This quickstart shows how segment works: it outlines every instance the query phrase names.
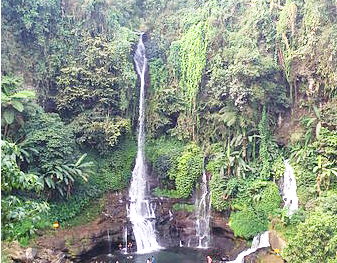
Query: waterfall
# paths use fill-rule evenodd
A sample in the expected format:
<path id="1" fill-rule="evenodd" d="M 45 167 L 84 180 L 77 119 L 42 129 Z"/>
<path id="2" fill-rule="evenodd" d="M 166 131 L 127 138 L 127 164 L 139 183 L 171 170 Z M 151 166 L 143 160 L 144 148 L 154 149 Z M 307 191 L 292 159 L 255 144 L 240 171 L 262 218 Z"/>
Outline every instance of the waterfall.
<path id="1" fill-rule="evenodd" d="M 111 244 L 111 240 L 109 232 L 109 228 L 107 231 L 108 248 L 108 255 L 109 257 L 113 255 L 112 254 L 111 251 L 112 253 Z"/>
<path id="2" fill-rule="evenodd" d="M 198 239 L 198 248 L 208 248 L 210 239 L 210 229 L 209 225 L 211 213 L 211 195 L 208 189 L 207 175 L 205 169 L 203 169 L 203 173 L 202 180 L 197 198 L 195 203 L 196 211 L 196 235 Z"/>
<path id="3" fill-rule="evenodd" d="M 128 216 L 133 226 L 133 232 L 136 240 L 137 250 L 138 253 L 146 253 L 160 248 L 156 240 L 155 229 L 154 227 L 155 223 L 155 219 L 154 206 L 151 202 L 147 187 L 145 159 L 144 155 L 145 133 L 144 125 L 145 117 L 145 105 L 144 101 L 145 85 L 145 74 L 147 65 L 147 61 L 145 53 L 145 47 L 143 43 L 143 33 L 142 33 L 134 56 L 134 60 L 137 72 L 140 77 L 141 81 L 139 109 L 139 120 L 138 141 L 138 145 L 136 163 L 132 174 L 132 178 L 129 192 L 130 202 L 129 212 Z"/>
<path id="4" fill-rule="evenodd" d="M 252 253 L 261 248 L 268 247 L 270 246 L 269 239 L 269 232 L 267 231 L 262 234 L 258 234 L 258 235 L 254 237 L 251 248 L 248 249 L 240 253 L 234 261 L 227 261 L 227 263 L 244 263 L 244 257 Z"/>
<path id="5" fill-rule="evenodd" d="M 123 251 L 124 249 L 124 254 L 127 254 L 128 253 L 128 249 L 127 236 L 127 226 L 125 226 L 124 229 L 123 241 L 124 243 L 124 247 Z"/>
<path id="6" fill-rule="evenodd" d="M 169 221 L 172 221 L 173 219 L 173 212 L 172 214 L 171 210 L 169 210 Z"/>
<path id="7" fill-rule="evenodd" d="M 284 201 L 284 207 L 288 207 L 288 215 L 291 216 L 294 212 L 294 211 L 298 209 L 298 202 L 296 181 L 293 169 L 289 163 L 289 160 L 285 160 L 285 170 L 284 175 L 282 197 Z"/>

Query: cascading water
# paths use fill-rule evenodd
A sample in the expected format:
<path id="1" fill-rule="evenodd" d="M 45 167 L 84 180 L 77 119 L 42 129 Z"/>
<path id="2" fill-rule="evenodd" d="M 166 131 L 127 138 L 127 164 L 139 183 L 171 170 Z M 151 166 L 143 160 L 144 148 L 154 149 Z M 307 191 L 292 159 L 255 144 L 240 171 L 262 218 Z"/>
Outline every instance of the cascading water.
<path id="1" fill-rule="evenodd" d="M 198 248 L 208 248 L 210 240 L 210 229 L 209 225 L 211 214 L 211 195 L 208 189 L 207 174 L 203 168 L 203 173 L 202 180 L 197 198 L 195 203 L 196 209 L 196 235 L 198 239 Z"/>
<path id="2" fill-rule="evenodd" d="M 172 221 L 173 219 L 173 212 L 172 214 L 171 210 L 169 210 L 169 220 Z"/>
<path id="3" fill-rule="evenodd" d="M 289 160 L 285 160 L 285 170 L 284 175 L 282 197 L 284 201 L 284 207 L 288 207 L 288 215 L 291 216 L 294 212 L 294 211 L 298 209 L 298 205 L 297 188 L 295 176 L 293 170 L 293 169 L 289 163 Z"/>
<path id="4" fill-rule="evenodd" d="M 240 253 L 234 261 L 227 261 L 227 263 L 244 263 L 244 257 L 252 253 L 261 248 L 268 247 L 270 246 L 269 239 L 269 232 L 267 231 L 262 234 L 258 234 L 258 235 L 254 237 L 251 248 L 248 249 Z"/>
<path id="5" fill-rule="evenodd" d="M 139 120 L 138 145 L 136 163 L 132 174 L 132 178 L 129 192 L 130 202 L 129 212 L 128 216 L 133 226 L 133 231 L 136 241 L 137 249 L 137 253 L 146 253 L 160 248 L 156 240 L 155 229 L 154 227 L 155 221 L 154 205 L 150 201 L 150 197 L 147 189 L 146 170 L 144 153 L 145 135 L 144 123 L 145 119 L 145 105 L 144 101 L 145 89 L 145 74 L 147 65 L 147 61 L 145 53 L 145 47 L 143 43 L 143 32 L 140 37 L 136 52 L 134 56 L 134 60 L 137 72 L 140 77 L 141 82 L 139 108 Z"/>
<path id="6" fill-rule="evenodd" d="M 127 254 L 128 253 L 128 249 L 127 236 L 127 226 L 125 226 L 124 229 L 123 241 L 124 243 L 124 247 L 123 251 L 124 249 L 124 254 Z"/>
<path id="7" fill-rule="evenodd" d="M 111 251 L 112 253 L 111 244 L 111 240 L 109 232 L 109 228 L 107 231 L 107 235 L 108 247 L 108 255 L 109 257 L 112 256 Z"/>

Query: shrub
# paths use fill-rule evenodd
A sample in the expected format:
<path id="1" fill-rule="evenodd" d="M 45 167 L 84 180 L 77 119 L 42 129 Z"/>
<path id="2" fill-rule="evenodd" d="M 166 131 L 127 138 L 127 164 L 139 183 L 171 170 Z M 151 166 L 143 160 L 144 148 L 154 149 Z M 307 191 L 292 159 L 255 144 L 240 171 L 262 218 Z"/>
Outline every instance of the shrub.
<path id="1" fill-rule="evenodd" d="M 295 263 L 318 262 L 335 262 L 336 258 L 337 244 L 337 216 L 330 213 L 324 213 L 321 211 L 317 211 L 310 215 L 305 221 L 306 222 L 300 224 L 296 235 L 288 240 L 287 245 L 282 254 L 283 258 L 289 262 Z"/>
<path id="2" fill-rule="evenodd" d="M 261 200 L 257 202 L 256 207 L 257 211 L 263 213 L 267 216 L 272 215 L 274 215 L 280 206 L 282 201 L 277 185 L 274 183 L 268 183 L 268 184 L 263 190 L 261 196 Z"/>
<path id="3" fill-rule="evenodd" d="M 225 188 L 226 190 L 226 184 L 223 178 L 224 177 L 217 173 L 212 175 L 210 182 L 211 198 L 212 207 L 213 207 L 218 211 L 225 211 L 229 206 L 229 201 L 225 199 L 226 193 Z"/>
<path id="4" fill-rule="evenodd" d="M 147 143 L 145 148 L 146 156 L 147 160 L 151 162 L 156 173 L 162 185 L 170 185 L 170 179 L 173 180 L 174 179 L 178 164 L 178 158 L 183 150 L 183 143 L 177 140 L 173 139 L 166 139 L 163 137 L 159 139 L 151 141 Z"/>
<path id="5" fill-rule="evenodd" d="M 162 189 L 158 187 L 156 187 L 153 192 L 154 195 L 158 197 L 166 197 L 174 199 L 179 198 L 179 194 L 178 194 L 177 190 L 173 189 Z"/>
<path id="6" fill-rule="evenodd" d="M 188 198 L 191 194 L 193 190 L 194 183 L 195 183 L 202 173 L 203 159 L 203 155 L 200 149 L 196 144 L 193 143 L 185 146 L 184 150 L 182 154 L 178 159 L 178 168 L 176 174 L 176 178 L 175 180 L 177 190 L 181 198 Z"/>
<path id="7" fill-rule="evenodd" d="M 266 231 L 268 226 L 268 220 L 264 213 L 260 213 L 258 212 L 251 207 L 248 208 L 231 214 L 230 219 L 230 226 L 231 228 L 234 232 L 236 236 L 240 236 L 245 238 L 247 239 L 251 238 L 255 236 L 259 233 Z"/>
<path id="8" fill-rule="evenodd" d="M 242 211 L 234 212 L 230 215 L 231 227 L 236 235 L 246 238 L 250 238 L 256 235 L 256 234 L 267 230 L 269 216 L 275 215 L 278 211 L 281 203 L 281 198 L 277 187 L 275 183 L 262 181 L 258 181 L 246 185 L 233 200 L 233 206 L 240 209 Z"/>
<path id="9" fill-rule="evenodd" d="M 37 229 L 46 226 L 46 222 L 44 220 L 47 214 L 49 209 L 49 205 L 45 202 L 39 202 L 28 200 L 23 200 L 11 195 L 1 199 L 1 206 L 2 212 L 1 217 L 2 239 L 14 240 L 18 240 L 22 245 L 28 245 L 29 240 L 35 233 Z"/>
<path id="10" fill-rule="evenodd" d="M 179 203 L 175 203 L 173 206 L 173 210 L 175 211 L 179 211 L 181 210 L 186 211 L 191 213 L 193 212 L 195 207 L 194 204 Z"/>
<path id="11" fill-rule="evenodd" d="M 314 186 L 316 183 L 316 175 L 311 171 L 302 166 L 302 165 L 297 164 L 293 166 L 294 172 L 296 179 L 297 188 L 298 187 L 302 187 L 300 186 L 309 187 Z"/>
<path id="12" fill-rule="evenodd" d="M 272 170 L 273 178 L 276 180 L 280 179 L 284 174 L 285 168 L 284 160 L 283 156 L 279 157 L 280 158 L 275 159 L 272 165 Z"/>
<path id="13" fill-rule="evenodd" d="M 92 169 L 95 171 L 88 179 L 88 183 L 80 182 L 74 186 L 73 195 L 66 201 L 52 202 L 50 216 L 51 220 L 60 220 L 64 223 L 72 219 L 83 211 L 89 204 L 91 199 L 96 199 L 101 196 L 104 192 L 120 190 L 128 186 L 132 174 L 132 170 L 137 150 L 137 143 L 131 138 L 124 138 L 114 149 L 109 156 L 101 157 L 103 156 L 98 157 L 98 153 L 90 153 L 88 157 L 96 166 Z"/>

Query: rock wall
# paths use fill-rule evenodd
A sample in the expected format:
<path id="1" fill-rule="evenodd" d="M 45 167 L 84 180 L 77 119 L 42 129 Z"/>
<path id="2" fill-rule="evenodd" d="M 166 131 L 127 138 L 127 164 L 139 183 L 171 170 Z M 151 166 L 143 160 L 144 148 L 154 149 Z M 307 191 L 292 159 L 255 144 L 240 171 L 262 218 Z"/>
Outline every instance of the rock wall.
<path id="1" fill-rule="evenodd" d="M 97 254 L 107 254 L 109 250 L 114 251 L 118 250 L 121 243 L 124 248 L 125 246 L 123 238 L 125 226 L 128 230 L 128 242 L 132 242 L 133 245 L 132 250 L 136 250 L 136 246 L 131 224 L 127 217 L 128 194 L 127 190 L 117 193 L 108 193 L 106 199 L 108 200 L 102 213 L 96 220 L 85 225 L 74 227 L 70 229 L 62 229 L 55 231 L 51 231 L 42 236 L 35 242 L 34 247 L 37 252 L 34 256 L 34 262 L 45 262 L 45 254 L 53 255 L 63 262 L 67 262 L 67 260 L 80 261 L 82 257 L 86 257 Z M 178 247 L 181 243 L 185 246 L 195 247 L 199 244 L 196 238 L 195 221 L 196 221 L 195 214 L 185 211 L 174 211 L 173 206 L 176 203 L 194 203 L 193 200 L 186 200 L 163 198 L 152 198 L 157 205 L 156 214 L 157 218 L 156 222 L 157 238 L 160 245 L 164 247 Z M 211 229 L 211 252 L 224 260 L 233 259 L 239 253 L 246 248 L 246 242 L 235 237 L 227 224 L 229 215 L 213 212 L 210 225 Z M 158 185 L 157 177 L 152 174 L 151 178 L 148 182 L 148 186 L 151 190 Z M 17 261 L 22 262 L 30 262 L 25 256 L 25 249 L 22 249 L 22 257 L 17 257 Z"/>

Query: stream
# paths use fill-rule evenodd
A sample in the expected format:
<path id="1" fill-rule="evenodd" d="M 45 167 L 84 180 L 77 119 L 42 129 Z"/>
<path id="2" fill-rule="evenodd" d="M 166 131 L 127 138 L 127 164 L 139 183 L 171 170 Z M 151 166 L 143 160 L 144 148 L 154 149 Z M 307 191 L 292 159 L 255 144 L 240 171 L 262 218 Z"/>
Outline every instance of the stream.
<path id="1" fill-rule="evenodd" d="M 118 251 L 112 254 L 113 255 L 103 254 L 95 255 L 93 254 L 82 257 L 76 262 L 91 263 L 114 263 L 117 261 L 120 263 L 146 263 L 147 259 L 154 256 L 156 263 L 198 263 L 207 262 L 208 250 L 202 249 L 197 249 L 182 247 L 177 247 L 173 248 L 165 249 L 146 254 L 139 254 L 135 253 L 123 254 Z M 222 262 L 217 260 L 216 262 Z M 99 253 L 99 251 L 96 252 Z"/>

